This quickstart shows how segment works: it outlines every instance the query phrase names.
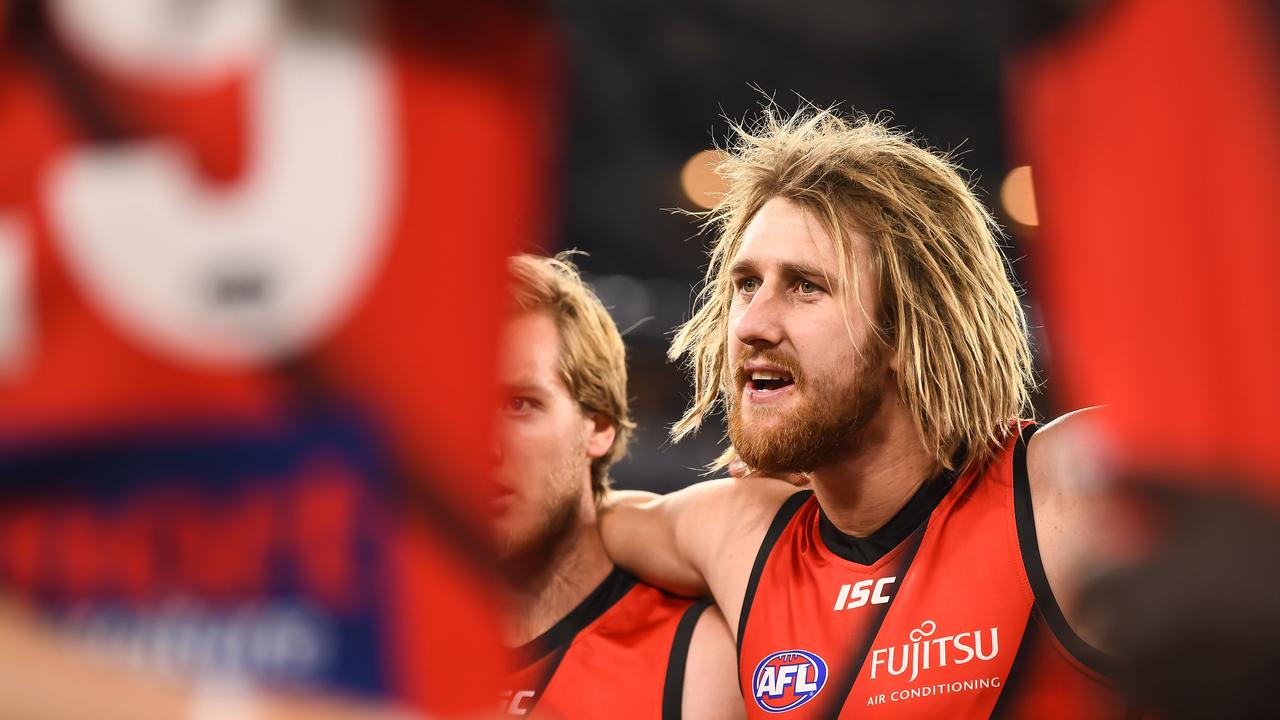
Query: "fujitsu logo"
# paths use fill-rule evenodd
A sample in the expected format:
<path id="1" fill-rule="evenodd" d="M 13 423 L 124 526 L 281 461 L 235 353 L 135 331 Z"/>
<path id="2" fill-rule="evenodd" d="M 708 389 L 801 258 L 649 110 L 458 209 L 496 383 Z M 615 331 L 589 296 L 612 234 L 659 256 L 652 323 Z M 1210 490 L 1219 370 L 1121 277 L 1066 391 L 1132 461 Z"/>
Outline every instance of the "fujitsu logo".
<path id="1" fill-rule="evenodd" d="M 842 585 L 833 609 L 836 611 L 847 610 L 861 607 L 867 604 L 884 604 L 889 602 L 891 595 L 885 589 L 897 581 L 896 575 L 878 579 L 869 579 L 853 584 Z"/>
<path id="2" fill-rule="evenodd" d="M 995 658 L 999 653 L 998 628 L 992 627 L 986 630 L 975 630 L 934 638 L 937 627 L 933 620 L 925 620 L 920 627 L 909 632 L 909 643 L 885 648 L 877 648 L 872 651 L 871 679 L 875 679 L 880 671 L 887 670 L 890 676 L 898 676 L 910 672 L 910 681 L 914 681 L 922 670 L 967 664 L 975 659 L 985 661 Z"/>

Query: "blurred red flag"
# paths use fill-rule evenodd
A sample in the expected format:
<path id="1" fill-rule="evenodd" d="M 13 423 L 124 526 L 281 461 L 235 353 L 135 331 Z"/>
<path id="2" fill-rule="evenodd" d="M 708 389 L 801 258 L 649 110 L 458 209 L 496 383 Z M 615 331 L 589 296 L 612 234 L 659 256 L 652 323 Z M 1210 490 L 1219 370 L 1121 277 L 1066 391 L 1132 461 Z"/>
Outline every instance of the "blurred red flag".
<path id="1" fill-rule="evenodd" d="M 1225 471 L 1252 478 L 1251 488 L 1280 502 L 1280 444 L 1276 440 L 1280 379 L 1273 362 L 1280 352 L 1280 131 L 1280 90 L 1275 19 L 1250 0 L 1125 0 L 1102 4 L 1090 19 L 1019 57 L 1013 66 L 1011 104 L 1023 157 L 1032 165 L 1041 228 L 1031 249 L 1037 286 L 1044 292 L 1057 383 L 1069 408 L 1105 402 L 1111 406 L 1110 428 L 1122 465 Z"/>
<path id="2" fill-rule="evenodd" d="M 498 323 L 505 308 L 505 259 L 520 246 L 543 243 L 557 99 L 556 39 L 542 3 L 351 2 L 370 24 L 328 28 L 315 16 L 246 39 L 248 62 L 201 82 L 176 82 L 173 70 L 95 48 L 92 22 L 79 29 L 45 3 L 11 5 L 1 2 L 0 131 L 0 268 L 20 298 L 0 291 L 0 463 L 25 475 L 0 482 L 0 592 L 24 595 L 55 615 L 70 608 L 86 616 L 123 600 L 124 638 L 175 596 L 207 603 L 211 627 L 273 607 L 302 608 L 320 650 L 287 667 L 286 682 L 402 697 L 440 714 L 494 706 L 504 658 L 493 569 L 485 567 L 484 503 L 488 500 Z M 210 294 L 224 292 L 271 304 L 324 250 L 362 260 L 361 249 L 377 245 L 368 273 L 332 286 L 314 282 L 316 306 L 346 293 L 319 333 L 266 340 L 290 344 L 285 351 L 225 359 L 217 345 L 202 346 Z M 330 169 L 352 167 L 351 158 L 380 153 L 381 160 L 363 165 L 381 193 L 322 196 Z M 292 110 L 346 83 L 352 97 L 386 98 L 377 112 L 319 103 L 309 115 Z M 181 161 L 180 183 L 151 182 L 152 192 L 111 194 L 161 167 L 155 157 Z M 156 232 L 175 185 L 196 198 L 187 221 Z M 356 232 L 322 249 L 320 234 L 362 202 Z M 299 133 L 334 128 L 332 141 L 282 153 Z M 170 563 L 170 535 L 181 537 L 182 562 Z M 105 212 L 89 222 L 67 209 L 83 206 Z M 104 249 L 107 263 L 86 262 L 84 253 Z M 316 194 L 288 195 L 314 179 Z M 173 269 L 198 271 L 165 285 Z M 155 288 L 171 293 L 156 313 Z M 227 284 L 202 285 L 228 270 Z M 240 12 L 215 3 L 206 12 Z"/>

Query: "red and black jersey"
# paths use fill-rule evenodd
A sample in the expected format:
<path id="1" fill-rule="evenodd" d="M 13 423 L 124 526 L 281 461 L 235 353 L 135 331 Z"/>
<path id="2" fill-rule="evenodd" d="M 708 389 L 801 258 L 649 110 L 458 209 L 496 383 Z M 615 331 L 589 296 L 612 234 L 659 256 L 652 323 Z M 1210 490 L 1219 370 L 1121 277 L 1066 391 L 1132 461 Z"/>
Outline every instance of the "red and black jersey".
<path id="1" fill-rule="evenodd" d="M 747 588 L 738 631 L 739 676 L 750 718 L 785 713 L 804 718 L 835 717 L 1121 717 L 1127 710 L 1107 680 L 1109 659 L 1079 638 L 1068 625 L 1051 592 L 1039 555 L 1026 468 L 1026 447 L 1036 426 L 1028 425 L 982 470 L 944 474 L 930 481 L 882 528 L 867 539 L 845 535 L 826 517 L 810 490 L 796 493 L 780 508 L 760 548 Z"/>
<path id="2" fill-rule="evenodd" d="M 620 569 L 615 569 L 585 600 L 549 630 L 517 651 L 524 663 L 509 680 L 501 705 L 508 714 L 572 720 L 603 717 L 605 713 L 614 720 L 679 720 L 682 715 L 682 696 L 686 661 L 694 627 L 708 604 L 675 597 L 642 583 Z"/>

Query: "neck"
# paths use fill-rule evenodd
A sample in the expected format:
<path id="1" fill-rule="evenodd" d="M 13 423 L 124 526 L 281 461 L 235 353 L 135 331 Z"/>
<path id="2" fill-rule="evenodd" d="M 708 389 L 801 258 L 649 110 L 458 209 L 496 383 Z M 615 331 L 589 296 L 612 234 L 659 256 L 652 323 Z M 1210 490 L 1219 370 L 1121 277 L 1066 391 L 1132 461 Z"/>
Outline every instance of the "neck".
<path id="1" fill-rule="evenodd" d="M 844 533 L 859 537 L 869 536 L 888 522 L 938 469 L 938 465 L 921 443 L 907 408 L 895 397 L 886 399 L 879 412 L 862 434 L 864 439 L 838 460 L 812 473 L 812 487 L 823 510 L 832 523 Z"/>
<path id="2" fill-rule="evenodd" d="M 519 574 L 506 573 L 513 579 L 509 587 L 513 612 L 508 630 L 507 643 L 514 648 L 526 644 L 551 628 L 591 593 L 613 569 L 599 534 L 593 503 L 589 494 L 579 520 L 533 568 L 523 568 Z"/>

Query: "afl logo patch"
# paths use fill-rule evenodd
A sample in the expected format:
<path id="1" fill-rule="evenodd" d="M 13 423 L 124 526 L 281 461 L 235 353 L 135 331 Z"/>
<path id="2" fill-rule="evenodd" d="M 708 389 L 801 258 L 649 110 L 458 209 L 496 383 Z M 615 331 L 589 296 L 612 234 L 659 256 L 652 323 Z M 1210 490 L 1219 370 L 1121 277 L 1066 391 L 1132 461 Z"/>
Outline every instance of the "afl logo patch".
<path id="1" fill-rule="evenodd" d="M 827 680 L 828 670 L 825 661 L 816 654 L 802 650 L 788 650 L 774 653 L 766 657 L 756 666 L 753 676 L 752 687 L 755 700 L 759 707 L 768 713 L 780 713 L 792 710 L 805 704 L 818 695 Z"/>

